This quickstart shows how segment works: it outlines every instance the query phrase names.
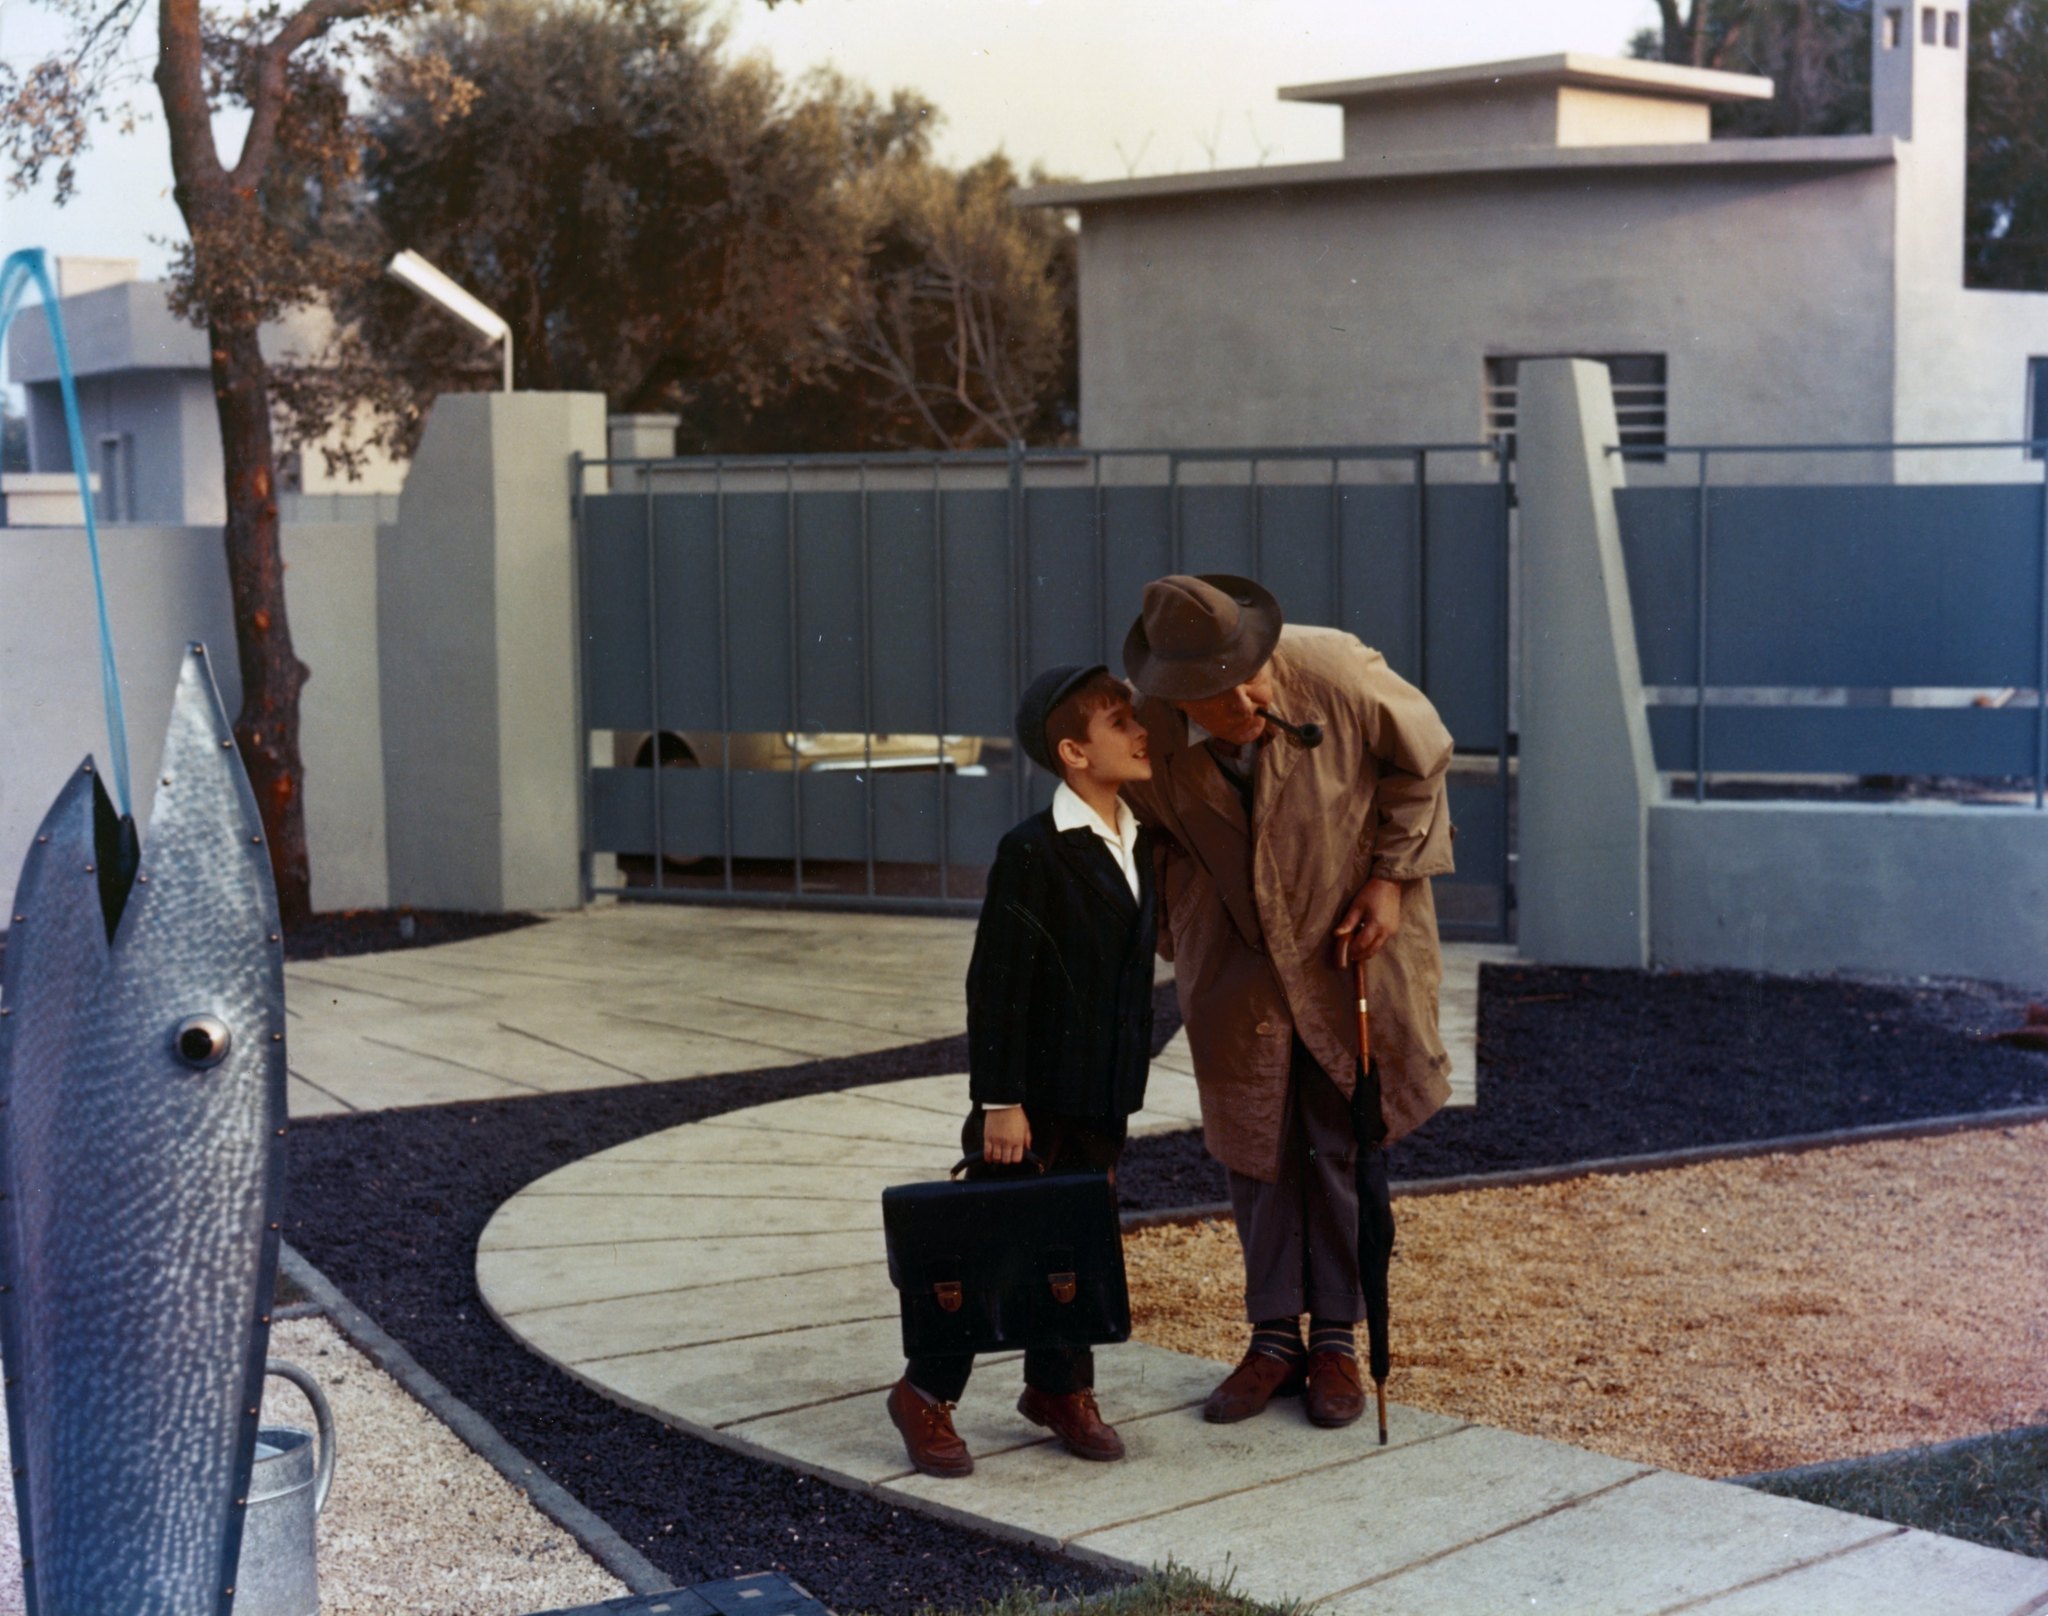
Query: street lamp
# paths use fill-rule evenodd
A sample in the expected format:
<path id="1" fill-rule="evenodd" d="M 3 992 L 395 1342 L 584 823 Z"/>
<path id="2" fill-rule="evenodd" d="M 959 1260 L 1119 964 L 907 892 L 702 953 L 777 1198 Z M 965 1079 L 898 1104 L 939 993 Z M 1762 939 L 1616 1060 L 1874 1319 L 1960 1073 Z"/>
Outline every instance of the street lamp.
<path id="1" fill-rule="evenodd" d="M 503 391 L 513 391 L 513 348 L 511 328 L 504 319 L 416 252 L 406 250 L 398 252 L 386 267 L 386 274 L 456 317 L 489 340 L 503 344 Z"/>

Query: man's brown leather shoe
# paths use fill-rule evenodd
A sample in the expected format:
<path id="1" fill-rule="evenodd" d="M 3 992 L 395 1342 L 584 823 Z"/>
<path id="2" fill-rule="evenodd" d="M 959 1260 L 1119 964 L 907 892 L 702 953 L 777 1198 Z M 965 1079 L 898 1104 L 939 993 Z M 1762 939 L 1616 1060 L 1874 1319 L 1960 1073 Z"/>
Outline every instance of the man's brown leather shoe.
<path id="1" fill-rule="evenodd" d="M 1212 1423 L 1234 1423 L 1260 1414 L 1273 1397 L 1297 1395 L 1303 1388 L 1303 1370 L 1299 1361 L 1289 1362 L 1263 1352 L 1249 1351 L 1229 1375 L 1210 1395 L 1203 1406 L 1203 1419 Z"/>
<path id="2" fill-rule="evenodd" d="M 974 1467 L 971 1455 L 951 1423 L 953 1404 L 935 1400 L 905 1379 L 899 1379 L 888 1394 L 887 1405 L 890 1418 L 903 1437 L 908 1457 L 918 1471 L 937 1477 L 956 1477 L 971 1474 Z"/>
<path id="3" fill-rule="evenodd" d="M 1109 1461 L 1124 1457 L 1124 1443 L 1114 1428 L 1102 1420 L 1093 1390 L 1084 1388 L 1068 1394 L 1050 1394 L 1027 1385 L 1017 1403 L 1018 1413 L 1033 1423 L 1051 1430 L 1072 1454 L 1088 1460 Z"/>
<path id="4" fill-rule="evenodd" d="M 1310 1353 L 1306 1374 L 1305 1406 L 1309 1420 L 1318 1427 L 1335 1428 L 1349 1425 L 1360 1417 L 1364 1408 L 1364 1395 L 1358 1363 L 1354 1356 L 1342 1352 L 1325 1350 Z"/>

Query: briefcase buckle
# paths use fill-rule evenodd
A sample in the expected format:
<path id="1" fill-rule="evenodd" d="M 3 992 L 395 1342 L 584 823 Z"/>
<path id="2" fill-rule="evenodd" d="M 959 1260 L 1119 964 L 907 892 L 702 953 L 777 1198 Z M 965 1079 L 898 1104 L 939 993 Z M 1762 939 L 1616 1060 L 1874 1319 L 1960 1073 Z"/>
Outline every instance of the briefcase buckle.
<path id="1" fill-rule="evenodd" d="M 940 1308 L 945 1312 L 952 1313 L 959 1311 L 963 1301 L 963 1287 L 959 1281 L 939 1281 L 934 1283 L 933 1289 Z"/>
<path id="2" fill-rule="evenodd" d="M 1077 1277 L 1074 1271 L 1052 1272 L 1048 1277 L 1055 1300 L 1061 1304 L 1072 1303 L 1077 1293 Z"/>

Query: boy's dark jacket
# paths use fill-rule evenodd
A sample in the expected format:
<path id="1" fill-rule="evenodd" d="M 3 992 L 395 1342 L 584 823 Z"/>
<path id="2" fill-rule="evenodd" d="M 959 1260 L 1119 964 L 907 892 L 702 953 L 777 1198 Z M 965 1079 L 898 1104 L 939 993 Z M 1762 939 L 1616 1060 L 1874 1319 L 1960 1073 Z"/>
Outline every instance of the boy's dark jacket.
<path id="1" fill-rule="evenodd" d="M 1111 851 L 1093 830 L 1057 831 L 1049 809 L 1024 820 L 1003 838 L 990 874 L 967 980 L 971 1099 L 981 1105 L 1027 1104 L 1035 1110 L 1077 1117 L 1123 1117 L 1141 1108 L 1150 1057 L 1153 966 L 1156 928 L 1150 832 L 1141 831 L 1133 854 L 1141 885 L 1136 900 Z"/>

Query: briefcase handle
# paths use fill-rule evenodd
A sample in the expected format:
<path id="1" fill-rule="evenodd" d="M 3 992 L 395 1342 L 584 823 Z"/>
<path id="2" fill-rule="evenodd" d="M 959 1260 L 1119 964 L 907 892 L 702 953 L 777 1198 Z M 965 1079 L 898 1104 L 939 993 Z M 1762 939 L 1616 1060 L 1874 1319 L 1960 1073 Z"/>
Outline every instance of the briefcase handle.
<path id="1" fill-rule="evenodd" d="M 1027 1149 L 1020 1164 L 987 1164 L 984 1151 L 976 1151 L 963 1156 L 949 1171 L 949 1179 L 958 1177 L 970 1168 L 978 1165 L 993 1167 L 1029 1166 L 1042 1176 L 1046 1171 L 1046 1164 L 1037 1154 Z"/>

